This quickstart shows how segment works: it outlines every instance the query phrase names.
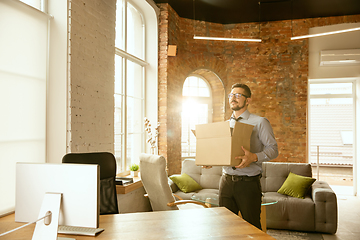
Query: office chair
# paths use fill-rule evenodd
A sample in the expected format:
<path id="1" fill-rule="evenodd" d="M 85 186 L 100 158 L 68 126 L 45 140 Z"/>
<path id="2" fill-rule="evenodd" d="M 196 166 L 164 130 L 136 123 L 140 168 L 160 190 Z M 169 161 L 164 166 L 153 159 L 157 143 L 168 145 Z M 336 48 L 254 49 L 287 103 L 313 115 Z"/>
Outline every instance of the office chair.
<path id="1" fill-rule="evenodd" d="M 62 163 L 67 163 L 90 164 L 99 164 L 100 168 L 100 215 L 111 214 L 119 214 L 117 199 L 116 186 L 115 182 L 116 170 L 116 162 L 115 158 L 113 154 L 108 152 L 93 152 L 91 153 L 70 153 L 65 155 L 62 160 Z"/>
<path id="2" fill-rule="evenodd" d="M 191 203 L 197 204 L 202 206 L 206 208 L 207 206 L 203 203 L 191 200 L 175 200 L 175 198 L 168 183 L 168 178 L 166 170 L 166 159 L 162 156 L 150 154 L 140 154 L 140 161 L 141 179 L 146 192 L 149 199 L 153 211 L 179 210 L 177 205 Z"/>

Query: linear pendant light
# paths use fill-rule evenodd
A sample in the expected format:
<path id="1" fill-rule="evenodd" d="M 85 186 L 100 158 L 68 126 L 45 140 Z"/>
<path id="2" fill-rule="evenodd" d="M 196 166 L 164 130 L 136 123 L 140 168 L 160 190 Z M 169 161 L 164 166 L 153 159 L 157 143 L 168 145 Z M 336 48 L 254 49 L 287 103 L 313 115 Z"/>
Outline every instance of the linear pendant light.
<path id="1" fill-rule="evenodd" d="M 291 37 L 291 40 L 295 40 L 307 38 L 323 36 L 336 34 L 341 33 L 349 32 L 354 31 L 360 30 L 360 27 L 356 27 L 358 28 L 353 28 L 341 30 L 328 32 L 320 33 L 316 34 L 302 35 L 304 36 Z"/>
<path id="2" fill-rule="evenodd" d="M 194 36 L 193 39 L 209 40 L 213 40 L 228 41 L 242 41 L 257 42 L 261 42 L 261 39 L 252 39 L 236 38 L 231 38 L 215 37 L 206 37 L 198 36 Z"/>

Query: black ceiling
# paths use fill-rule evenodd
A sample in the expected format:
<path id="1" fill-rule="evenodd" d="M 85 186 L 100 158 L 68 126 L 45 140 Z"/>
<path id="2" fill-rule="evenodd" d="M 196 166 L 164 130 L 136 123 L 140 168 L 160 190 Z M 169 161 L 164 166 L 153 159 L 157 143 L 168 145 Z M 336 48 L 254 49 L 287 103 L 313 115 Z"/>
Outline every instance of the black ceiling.
<path id="1" fill-rule="evenodd" d="M 177 13 L 180 17 L 194 19 L 194 13 L 193 9 L 195 9 L 195 19 L 209 22 L 227 24 L 235 23 L 258 22 L 284 20 L 336 16 L 360 14 L 360 0 L 194 0 L 154 0 L 155 3 L 168 3 Z"/>

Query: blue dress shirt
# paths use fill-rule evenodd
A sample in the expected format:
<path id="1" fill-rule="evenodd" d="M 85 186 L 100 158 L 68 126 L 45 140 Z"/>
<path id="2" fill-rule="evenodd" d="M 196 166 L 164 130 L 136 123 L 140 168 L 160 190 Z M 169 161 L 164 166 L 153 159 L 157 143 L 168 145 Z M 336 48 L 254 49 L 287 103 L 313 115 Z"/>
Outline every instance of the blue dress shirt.
<path id="1" fill-rule="evenodd" d="M 274 136 L 273 130 L 269 122 L 266 118 L 253 114 L 252 114 L 247 110 L 236 120 L 233 114 L 230 119 L 230 127 L 234 126 L 236 121 L 255 126 L 254 127 L 251 135 L 250 144 L 250 152 L 257 154 L 258 161 L 252 163 L 247 167 L 241 169 L 239 168 L 234 169 L 230 166 L 223 166 L 223 172 L 230 175 L 241 175 L 254 176 L 260 174 L 262 171 L 262 162 L 269 161 L 276 158 L 278 155 L 278 146 Z"/>

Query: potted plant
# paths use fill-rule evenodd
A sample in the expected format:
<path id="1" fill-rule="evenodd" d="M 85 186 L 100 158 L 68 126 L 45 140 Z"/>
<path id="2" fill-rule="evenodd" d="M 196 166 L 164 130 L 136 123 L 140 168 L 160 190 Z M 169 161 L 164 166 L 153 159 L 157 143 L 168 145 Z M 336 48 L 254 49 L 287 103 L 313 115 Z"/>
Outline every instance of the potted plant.
<path id="1" fill-rule="evenodd" d="M 133 163 L 130 167 L 131 175 L 133 177 L 138 177 L 139 167 L 139 165 L 134 163 L 134 165 Z"/>

